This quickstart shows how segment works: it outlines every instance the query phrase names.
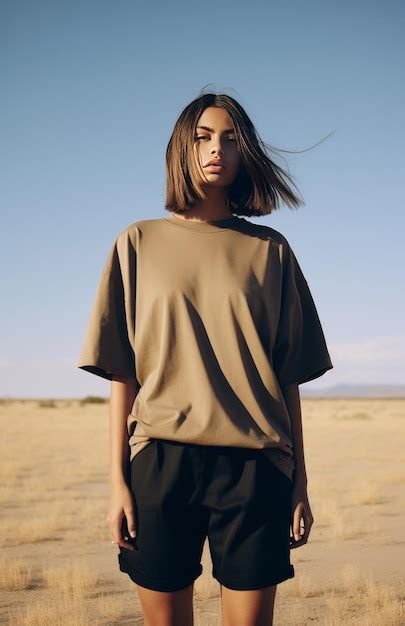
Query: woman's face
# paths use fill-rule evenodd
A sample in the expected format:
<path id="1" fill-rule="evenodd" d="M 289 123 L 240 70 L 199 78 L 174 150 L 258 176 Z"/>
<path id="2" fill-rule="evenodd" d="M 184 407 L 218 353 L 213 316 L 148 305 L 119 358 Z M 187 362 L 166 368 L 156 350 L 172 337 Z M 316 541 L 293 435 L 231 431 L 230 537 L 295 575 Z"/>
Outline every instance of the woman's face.
<path id="1" fill-rule="evenodd" d="M 195 130 L 194 147 L 194 154 L 198 168 L 205 184 L 217 186 L 228 186 L 232 184 L 237 176 L 240 164 L 240 154 L 237 148 L 236 139 L 232 122 L 226 110 L 218 107 L 207 107 L 198 120 Z M 211 168 L 207 165 L 213 160 L 222 164 L 223 168 Z"/>

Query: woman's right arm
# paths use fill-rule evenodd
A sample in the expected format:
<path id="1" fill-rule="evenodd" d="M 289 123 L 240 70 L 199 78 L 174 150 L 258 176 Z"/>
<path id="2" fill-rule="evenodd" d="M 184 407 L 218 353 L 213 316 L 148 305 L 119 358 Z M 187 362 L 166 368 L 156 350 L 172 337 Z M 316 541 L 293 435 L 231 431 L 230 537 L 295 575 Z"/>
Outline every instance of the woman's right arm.
<path id="1" fill-rule="evenodd" d="M 126 379 L 114 375 L 111 384 L 110 409 L 110 480 L 111 494 L 109 511 L 106 521 L 110 527 L 115 544 L 133 550 L 133 545 L 125 541 L 122 527 L 123 517 L 125 517 L 129 533 L 132 537 L 136 536 L 134 508 L 132 493 L 130 488 L 129 463 L 129 452 L 127 426 L 127 418 L 130 412 L 135 398 L 139 390 L 138 384 L 135 378 Z"/>

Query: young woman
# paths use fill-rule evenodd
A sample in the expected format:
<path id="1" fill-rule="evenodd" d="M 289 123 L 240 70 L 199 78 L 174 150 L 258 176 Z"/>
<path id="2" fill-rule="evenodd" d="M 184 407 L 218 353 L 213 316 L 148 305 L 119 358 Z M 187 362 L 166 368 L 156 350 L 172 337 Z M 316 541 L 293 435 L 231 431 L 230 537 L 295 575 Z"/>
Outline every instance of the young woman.
<path id="1" fill-rule="evenodd" d="M 107 258 L 92 309 L 78 367 L 110 380 L 111 498 L 107 520 L 114 542 L 119 546 L 118 565 L 135 582 L 146 624 L 193 625 L 193 584 L 202 573 L 201 554 L 207 536 L 213 564 L 212 575 L 220 582 L 223 626 L 271 625 L 277 584 L 295 576 L 289 550 L 307 543 L 313 519 L 308 499 L 298 384 L 317 378 L 333 367 L 310 289 L 286 237 L 269 226 L 255 224 L 243 216 L 262 216 L 277 208 L 280 198 L 291 207 L 301 204 L 291 188 L 289 175 L 270 159 L 245 110 L 228 95 L 203 94 L 187 105 L 177 120 L 167 148 L 167 175 L 166 216 L 136 221 L 118 234 Z"/>

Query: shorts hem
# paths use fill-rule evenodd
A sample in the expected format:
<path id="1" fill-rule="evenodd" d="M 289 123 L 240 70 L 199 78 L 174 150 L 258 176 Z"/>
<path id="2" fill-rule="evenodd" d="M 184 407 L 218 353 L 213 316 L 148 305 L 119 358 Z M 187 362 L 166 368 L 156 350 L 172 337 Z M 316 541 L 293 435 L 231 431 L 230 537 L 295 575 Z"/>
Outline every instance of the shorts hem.
<path id="1" fill-rule="evenodd" d="M 228 579 L 223 576 L 218 576 L 214 571 L 212 574 L 215 579 L 222 585 L 233 590 L 255 590 L 279 584 L 295 576 L 295 571 L 293 566 L 291 564 L 291 568 L 282 573 L 268 578 L 267 580 L 254 582 L 248 582 L 240 580 Z"/>
<path id="2" fill-rule="evenodd" d="M 149 578 L 144 575 L 133 570 L 134 569 L 125 568 L 119 559 L 119 565 L 120 571 L 127 574 L 134 583 L 154 591 L 167 592 L 175 592 L 184 589 L 193 583 L 198 578 L 202 575 L 203 568 L 201 564 L 196 572 L 191 577 L 183 578 L 180 582 L 174 583 L 172 582 L 166 583 L 160 580 Z"/>

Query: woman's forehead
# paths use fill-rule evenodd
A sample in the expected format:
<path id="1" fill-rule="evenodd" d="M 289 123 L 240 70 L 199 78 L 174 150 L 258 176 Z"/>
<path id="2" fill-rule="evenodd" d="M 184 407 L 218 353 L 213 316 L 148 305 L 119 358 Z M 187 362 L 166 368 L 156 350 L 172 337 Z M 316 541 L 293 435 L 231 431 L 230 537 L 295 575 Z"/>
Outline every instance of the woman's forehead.
<path id="1" fill-rule="evenodd" d="M 216 132 L 217 126 L 219 130 L 222 126 L 227 126 L 223 129 L 228 132 L 233 130 L 233 123 L 231 118 L 229 114 L 225 109 L 218 107 L 209 107 L 203 111 L 203 112 L 196 122 L 196 127 L 203 127 L 211 132 Z"/>

